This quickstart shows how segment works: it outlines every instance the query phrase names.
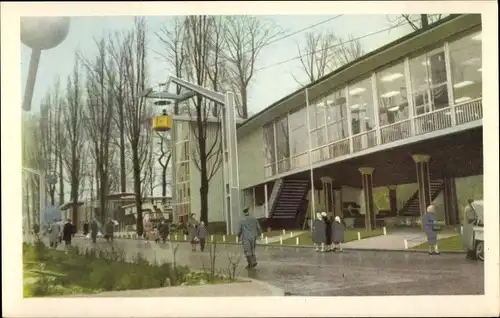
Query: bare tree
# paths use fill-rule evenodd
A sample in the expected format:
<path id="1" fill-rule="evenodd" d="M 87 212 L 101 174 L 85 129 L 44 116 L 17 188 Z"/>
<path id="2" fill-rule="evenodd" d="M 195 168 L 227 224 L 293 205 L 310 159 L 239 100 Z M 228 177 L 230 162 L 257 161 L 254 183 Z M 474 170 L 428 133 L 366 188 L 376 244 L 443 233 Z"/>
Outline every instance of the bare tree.
<path id="1" fill-rule="evenodd" d="M 95 175 L 97 195 L 99 202 L 99 219 L 104 222 L 106 208 L 107 198 L 109 191 L 109 175 L 112 157 L 110 152 L 112 115 L 114 96 L 112 89 L 109 87 L 114 83 L 115 77 L 107 78 L 106 67 L 106 63 L 109 63 L 106 48 L 106 40 L 103 38 L 96 42 L 98 53 L 94 61 L 87 61 L 84 57 L 79 57 L 87 71 L 87 80 L 86 84 L 87 96 L 86 108 L 84 114 L 86 130 L 92 145 L 92 149 L 91 154 L 94 160 L 95 166 Z"/>
<path id="2" fill-rule="evenodd" d="M 158 147 L 159 155 L 157 161 L 161 167 L 161 179 L 162 197 L 165 198 L 167 194 L 167 190 L 168 184 L 167 175 L 168 169 L 172 155 L 171 148 L 171 141 L 165 136 L 159 135 L 160 139 L 158 143 Z M 167 202 L 163 199 L 163 205 Z"/>
<path id="3" fill-rule="evenodd" d="M 125 36 L 121 52 L 123 60 L 123 68 L 125 79 L 125 91 L 126 95 L 124 113 L 124 122 L 125 132 L 129 142 L 131 152 L 135 199 L 137 214 L 137 234 L 142 236 L 143 230 L 142 201 L 144 186 L 147 179 L 148 172 L 145 168 L 151 153 L 149 144 L 151 137 L 151 132 L 145 124 L 150 122 L 151 114 L 146 104 L 145 100 L 141 95 L 146 89 L 147 70 L 146 59 L 146 23 L 144 18 L 136 18 L 134 22 L 134 29 L 129 31 Z"/>
<path id="4" fill-rule="evenodd" d="M 173 68 L 175 76 L 179 78 L 183 77 L 183 74 L 186 61 L 186 50 L 185 45 L 186 37 L 186 24 L 184 18 L 174 18 L 172 27 L 165 25 L 161 27 L 159 31 L 155 33 L 158 38 L 165 48 L 165 52 L 155 52 L 159 55 Z M 174 104 L 174 114 L 179 114 L 179 104 L 176 100 Z M 176 86 L 176 93 L 181 94 L 181 88 Z"/>
<path id="5" fill-rule="evenodd" d="M 406 24 L 410 25 L 412 29 L 416 31 L 422 29 L 426 28 L 430 25 L 440 20 L 446 16 L 449 16 L 446 14 L 401 14 L 394 17 L 388 16 L 388 20 L 391 25 L 397 26 L 401 25 Z"/>
<path id="6" fill-rule="evenodd" d="M 354 60 L 360 57 L 364 54 L 361 43 L 351 35 L 348 36 L 348 40 L 344 40 L 336 36 L 332 33 L 320 34 L 310 32 L 305 34 L 305 43 L 302 47 L 297 44 L 298 53 L 300 57 L 301 69 L 307 77 L 307 82 L 313 82 L 318 79 L 337 68 Z M 293 73 L 292 75 L 296 82 L 303 86 L 304 84 L 299 81 Z"/>
<path id="7" fill-rule="evenodd" d="M 66 146 L 63 150 L 64 155 L 63 160 L 64 165 L 69 178 L 70 188 L 70 201 L 72 205 L 72 220 L 77 223 L 78 215 L 78 207 L 79 197 L 83 183 L 82 173 L 83 167 L 82 157 L 84 146 L 84 116 L 82 100 L 82 93 L 79 61 L 76 59 L 72 76 L 68 77 L 66 97 L 66 102 L 63 109 L 63 123 L 66 131 L 67 141 Z"/>
<path id="8" fill-rule="evenodd" d="M 55 130 L 57 126 L 55 120 L 56 116 L 55 111 L 56 106 L 54 104 L 53 94 L 52 90 L 48 90 L 40 106 L 40 120 L 39 124 L 40 134 L 41 157 L 44 164 L 42 168 L 46 175 L 51 174 L 56 171 L 58 162 L 57 157 L 57 153 L 59 150 L 59 144 L 55 142 L 57 137 L 57 131 Z M 49 197 L 51 205 L 55 205 L 56 184 L 49 184 L 47 187 L 47 193 Z"/>
<path id="9" fill-rule="evenodd" d="M 200 217 L 206 224 L 208 221 L 208 202 L 209 184 L 221 165 L 221 132 L 220 125 L 211 124 L 209 119 L 214 112 L 214 103 L 203 99 L 201 95 L 196 95 L 189 111 L 191 117 L 190 126 L 193 137 L 194 144 L 191 148 L 192 161 L 200 172 Z M 186 30 L 185 39 L 185 46 L 188 59 L 185 66 L 185 74 L 188 79 L 200 86 L 211 86 L 212 90 L 218 91 L 220 80 L 220 66 L 208 62 L 218 60 L 221 53 L 212 40 L 218 36 L 214 33 L 222 31 L 218 26 L 218 22 L 215 17 L 201 16 L 190 16 L 185 18 L 185 26 Z M 222 108 L 218 107 L 216 119 L 220 119 Z"/>
<path id="10" fill-rule="evenodd" d="M 215 36 L 212 40 L 215 50 L 220 50 L 221 45 L 224 45 L 225 68 L 231 78 L 232 89 L 236 91 L 238 112 L 242 118 L 248 118 L 248 91 L 249 85 L 254 73 L 257 60 L 263 48 L 282 34 L 274 23 L 252 16 L 242 15 L 225 17 L 220 25 L 223 27 L 224 32 L 216 32 Z M 220 61 L 213 61 L 217 64 Z M 219 40 L 218 36 L 222 36 Z M 216 57 L 220 56 L 217 53 Z"/>

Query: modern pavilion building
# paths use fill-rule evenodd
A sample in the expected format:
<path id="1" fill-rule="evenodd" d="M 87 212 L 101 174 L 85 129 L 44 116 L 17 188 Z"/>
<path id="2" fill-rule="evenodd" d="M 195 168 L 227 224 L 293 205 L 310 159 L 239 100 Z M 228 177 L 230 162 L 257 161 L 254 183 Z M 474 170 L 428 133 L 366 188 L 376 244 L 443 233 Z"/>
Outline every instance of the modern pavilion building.
<path id="1" fill-rule="evenodd" d="M 356 226 L 374 229 L 392 217 L 404 215 L 418 223 L 421 215 L 430 203 L 439 201 L 439 218 L 446 224 L 459 224 L 461 219 L 457 191 L 458 180 L 473 177 L 482 182 L 483 167 L 482 124 L 482 58 L 481 15 L 465 14 L 444 19 L 425 30 L 420 30 L 365 55 L 283 98 L 240 124 L 237 129 L 239 181 L 242 206 L 249 207 L 252 214 L 265 219 L 272 228 L 302 228 L 313 213 L 323 211 L 343 217 Z M 182 121 L 174 121 L 174 219 L 199 210 L 199 179 L 188 156 L 190 135 L 182 126 Z M 223 168 L 210 184 L 209 221 L 225 221 Z M 375 194 L 381 190 L 387 191 L 387 206 L 383 208 Z M 219 124 L 215 121 L 210 124 L 215 127 Z"/>

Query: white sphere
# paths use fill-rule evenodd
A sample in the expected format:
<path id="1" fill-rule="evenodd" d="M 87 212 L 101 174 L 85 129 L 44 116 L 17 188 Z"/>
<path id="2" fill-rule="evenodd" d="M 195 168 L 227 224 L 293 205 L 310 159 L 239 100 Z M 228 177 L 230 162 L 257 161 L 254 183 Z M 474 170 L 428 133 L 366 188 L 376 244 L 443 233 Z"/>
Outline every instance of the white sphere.
<path id="1" fill-rule="evenodd" d="M 33 49 L 47 50 L 53 48 L 61 43 L 66 37 L 69 31 L 70 17 L 21 17 L 21 42 Z"/>

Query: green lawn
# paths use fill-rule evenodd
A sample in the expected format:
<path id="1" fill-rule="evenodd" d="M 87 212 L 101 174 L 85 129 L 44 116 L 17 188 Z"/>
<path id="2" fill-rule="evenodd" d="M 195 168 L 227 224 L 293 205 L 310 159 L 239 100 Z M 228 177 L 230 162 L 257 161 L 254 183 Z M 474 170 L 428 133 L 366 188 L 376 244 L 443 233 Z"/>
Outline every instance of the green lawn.
<path id="1" fill-rule="evenodd" d="M 345 231 L 344 237 L 346 242 L 353 241 L 358 239 L 357 234 L 359 232 L 362 239 L 377 236 L 383 235 L 383 229 L 377 229 L 373 231 L 368 231 L 360 229 L 361 230 L 349 230 Z M 298 236 L 299 238 L 299 246 L 313 246 L 311 232 L 308 232 Z M 296 237 L 283 240 L 283 245 L 296 245 Z M 278 242 L 272 243 L 273 244 L 281 244 Z"/>
<path id="2" fill-rule="evenodd" d="M 236 243 L 236 235 L 232 235 L 214 234 L 213 236 L 214 240 L 218 243 L 223 243 L 224 241 L 224 235 L 225 237 L 225 242 L 228 243 Z M 180 232 L 175 233 L 174 231 L 174 233 L 170 234 L 170 240 L 173 241 L 185 241 L 184 237 L 184 233 Z M 282 235 L 282 231 L 278 230 L 274 230 L 276 231 L 264 232 L 264 237 L 273 237 L 277 236 Z M 208 243 L 209 242 L 211 241 L 211 235 L 209 235 L 206 239 Z M 189 238 L 186 234 L 186 239 L 189 240 Z M 175 239 L 175 234 L 177 234 L 177 239 Z M 289 232 L 286 233 L 289 234 Z"/>
<path id="3" fill-rule="evenodd" d="M 461 240 L 461 236 L 460 235 L 457 235 L 443 239 L 438 240 L 438 246 L 440 251 L 464 251 L 464 248 Z M 413 248 L 418 249 L 428 249 L 429 247 L 427 243 L 423 243 Z"/>

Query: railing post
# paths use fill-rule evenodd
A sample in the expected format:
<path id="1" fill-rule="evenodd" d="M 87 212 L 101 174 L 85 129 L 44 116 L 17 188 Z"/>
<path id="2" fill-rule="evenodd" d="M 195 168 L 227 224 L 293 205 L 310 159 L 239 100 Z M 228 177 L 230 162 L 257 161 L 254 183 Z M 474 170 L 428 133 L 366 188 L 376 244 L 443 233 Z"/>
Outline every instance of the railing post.
<path id="1" fill-rule="evenodd" d="M 456 115 L 454 97 L 453 84 L 451 66 L 450 54 L 449 47 L 449 43 L 445 42 L 444 46 L 445 62 L 445 66 L 447 82 L 447 89 L 450 109 L 451 123 L 452 127 L 456 125 Z"/>
<path id="2" fill-rule="evenodd" d="M 416 132 L 415 131 L 414 108 L 413 97 L 413 93 L 411 77 L 410 69 L 409 58 L 405 58 L 404 65 L 405 73 L 406 85 L 407 87 L 406 92 L 407 90 L 408 111 L 410 122 L 410 134 L 411 136 L 415 136 Z"/>
<path id="3" fill-rule="evenodd" d="M 376 73 L 373 73 L 371 77 L 373 105 L 373 110 L 374 119 L 376 134 L 376 145 L 381 145 L 381 133 L 379 119 L 379 107 L 378 92 L 376 82 L 377 76 L 376 78 Z"/>
<path id="4" fill-rule="evenodd" d="M 347 111 L 348 132 L 349 144 L 349 153 L 353 153 L 353 146 L 352 127 L 352 121 L 350 107 L 349 102 L 349 98 L 348 94 L 349 94 L 348 86 L 346 86 L 344 90 L 345 90 L 346 107 Z"/>

